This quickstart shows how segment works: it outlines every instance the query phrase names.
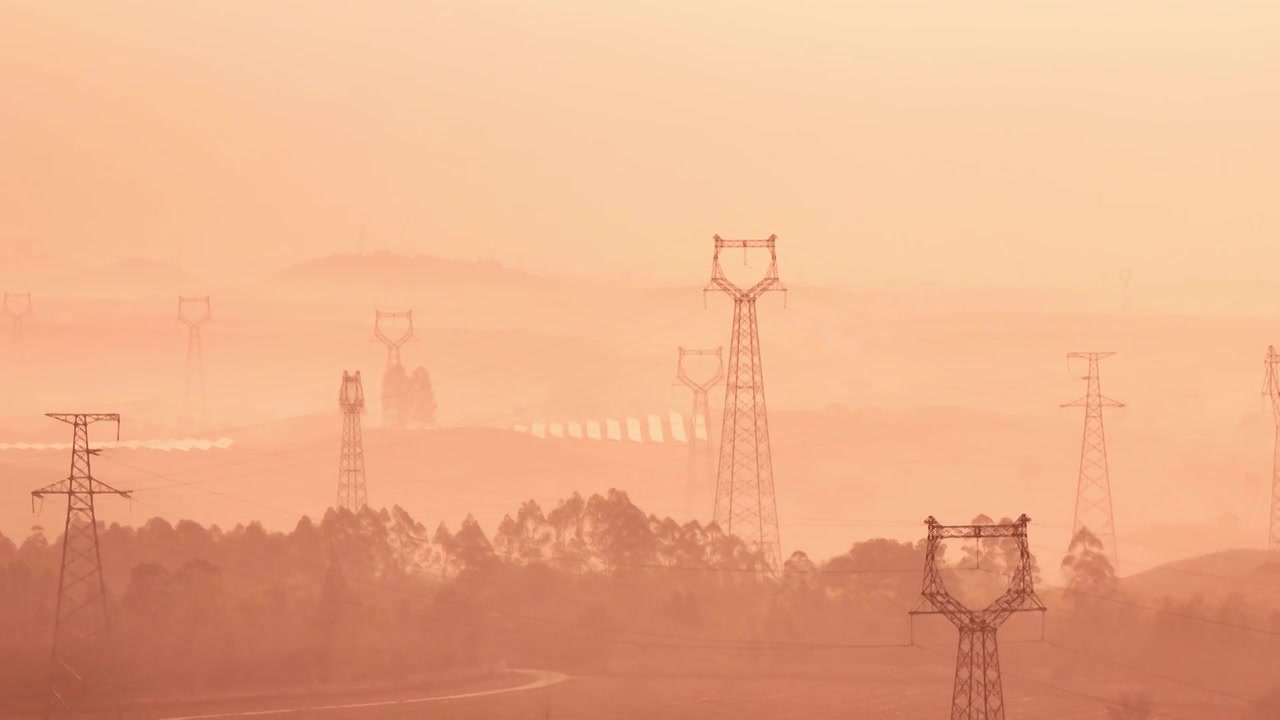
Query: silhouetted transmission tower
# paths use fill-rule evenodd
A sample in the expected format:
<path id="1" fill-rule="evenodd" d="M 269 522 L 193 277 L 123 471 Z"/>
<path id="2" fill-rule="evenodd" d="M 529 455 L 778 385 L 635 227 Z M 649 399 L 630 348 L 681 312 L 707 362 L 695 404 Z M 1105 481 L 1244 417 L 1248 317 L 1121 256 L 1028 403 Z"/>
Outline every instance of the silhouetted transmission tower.
<path id="1" fill-rule="evenodd" d="M 1276 370 L 1280 363 L 1280 355 L 1273 346 L 1269 346 L 1264 363 L 1265 371 L 1263 389 L 1263 395 L 1271 398 L 1275 431 L 1275 443 L 1273 451 L 1273 470 L 1272 474 L 1268 546 L 1270 550 L 1280 552 L 1280 373 Z"/>
<path id="2" fill-rule="evenodd" d="M 711 428 L 711 417 L 709 407 L 709 390 L 724 378 L 723 347 L 710 350 L 678 347 L 677 381 L 690 389 L 693 395 L 685 492 L 685 516 L 692 517 L 697 512 L 699 495 L 710 483 L 714 474 L 712 451 L 714 445 Z M 689 375 L 685 367 L 685 357 L 716 357 L 717 367 L 709 379 L 695 380 Z"/>
<path id="3" fill-rule="evenodd" d="M 360 371 L 350 374 L 344 371 L 339 396 L 339 404 L 343 413 L 343 431 L 336 508 L 356 512 L 365 507 L 367 502 L 361 421 L 365 408 Z"/>
<path id="4" fill-rule="evenodd" d="M 951 720 L 1001 720 L 1005 717 L 997 638 L 998 629 L 1012 614 L 1020 612 L 1045 612 L 1045 607 L 1034 591 L 1034 565 L 1027 538 L 1028 518 L 1024 513 L 1013 524 L 942 526 L 931 516 L 925 520 L 928 531 L 921 599 L 910 615 L 941 614 L 958 628 L 959 636 L 951 714 Z M 1018 560 L 1007 591 L 983 610 L 970 610 L 952 596 L 945 586 L 939 561 L 939 548 L 946 539 L 974 539 L 978 544 L 989 538 L 1011 538 L 1018 545 Z"/>
<path id="5" fill-rule="evenodd" d="M 53 495 L 67 495 L 68 502 L 63 541 L 49 682 L 48 713 L 50 717 L 85 709 L 110 707 L 116 717 L 120 716 L 119 696 L 112 670 L 114 659 L 105 584 L 99 548 L 94 496 L 108 494 L 130 497 L 130 493 L 115 489 L 91 477 L 91 459 L 98 451 L 89 447 L 88 426 L 102 421 L 115 423 L 119 440 L 119 414 L 47 414 L 52 418 L 73 425 L 74 434 L 70 475 L 65 479 L 32 492 L 33 499 Z"/>
<path id="6" fill-rule="evenodd" d="M 387 353 L 382 386 L 382 409 L 383 425 L 389 427 L 397 425 L 399 419 L 394 409 L 400 406 L 395 394 L 405 392 L 404 388 L 391 380 L 394 375 L 402 375 L 404 371 L 401 356 L 401 346 L 414 339 L 413 314 L 412 310 L 397 312 L 375 310 L 375 339 L 381 341 L 387 349 Z M 406 324 L 401 330 L 399 335 L 391 336 L 384 331 L 384 321 L 394 321 L 403 320 Z"/>
<path id="7" fill-rule="evenodd" d="M 1085 407 L 1085 418 L 1080 459 L 1077 492 L 1072 533 L 1073 537 L 1083 527 L 1087 527 L 1103 544 L 1114 567 L 1118 568 L 1118 556 L 1103 418 L 1103 407 L 1125 407 L 1122 403 L 1103 396 L 1100 389 L 1099 361 L 1114 354 L 1110 352 L 1070 353 L 1068 359 L 1086 359 L 1088 363 L 1087 385 L 1085 396 L 1060 407 Z"/>
<path id="8" fill-rule="evenodd" d="M 24 319 L 32 314 L 31 293 L 11 293 L 5 292 L 3 296 L 3 311 L 5 316 L 11 319 L 10 349 L 15 362 L 21 364 L 24 358 Z"/>
<path id="9" fill-rule="evenodd" d="M 714 513 L 714 520 L 723 531 L 737 536 L 763 552 L 765 558 L 775 570 L 781 569 L 781 553 L 757 317 L 756 301 L 768 291 L 786 291 L 778 276 L 775 235 L 763 240 L 727 240 L 715 235 L 712 276 L 704 291 L 720 290 L 735 301 L 731 335 Z M 748 288 L 740 288 L 726 277 L 720 262 L 721 251 L 726 248 L 742 248 L 744 252 L 752 248 L 768 249 L 771 262 L 763 278 Z"/>
<path id="10" fill-rule="evenodd" d="M 210 296 L 196 297 L 188 297 L 180 296 L 178 306 L 178 320 L 188 328 L 188 337 L 185 374 L 184 411 L 183 423 L 189 425 L 197 420 L 201 425 L 207 421 L 207 407 L 201 337 L 201 327 L 211 320 Z M 194 402 L 198 407 L 198 417 L 193 412 L 193 393 L 196 397 Z M 188 314 L 188 308 L 194 308 L 200 313 L 193 315 Z"/>

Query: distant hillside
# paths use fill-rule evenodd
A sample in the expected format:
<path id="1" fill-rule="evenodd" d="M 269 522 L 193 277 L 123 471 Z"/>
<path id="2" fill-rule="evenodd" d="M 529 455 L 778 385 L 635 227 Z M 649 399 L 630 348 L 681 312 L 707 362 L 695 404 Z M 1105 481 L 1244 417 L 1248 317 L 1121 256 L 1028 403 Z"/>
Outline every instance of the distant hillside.
<path id="1" fill-rule="evenodd" d="M 143 297 L 164 296 L 191 295 L 203 292 L 205 286 L 202 280 L 173 264 L 148 259 L 131 257 L 116 260 L 106 264 L 80 268 L 73 272 L 73 279 L 66 294 L 73 296 L 120 297 Z"/>
<path id="2" fill-rule="evenodd" d="M 1230 595 L 1238 593 L 1257 602 L 1280 608 L 1280 556 L 1261 550 L 1227 550 L 1165 564 L 1123 579 L 1122 588 L 1135 597 L 1154 602 L 1166 597 L 1187 599 L 1199 594 L 1207 601 L 1216 602 Z"/>
<path id="3" fill-rule="evenodd" d="M 200 280 L 180 267 L 172 264 L 143 258 L 125 258 L 99 268 L 94 274 L 112 282 L 121 282 L 128 283 L 137 287 L 171 289 L 189 293 L 199 291 Z"/>
<path id="4" fill-rule="evenodd" d="M 424 255 L 409 256 L 383 251 L 364 254 L 343 253 L 308 260 L 281 271 L 269 279 L 271 284 L 298 288 L 407 287 L 430 283 L 434 285 L 494 285 L 527 287 L 553 284 L 551 280 L 504 266 L 492 260 L 463 261 Z"/>

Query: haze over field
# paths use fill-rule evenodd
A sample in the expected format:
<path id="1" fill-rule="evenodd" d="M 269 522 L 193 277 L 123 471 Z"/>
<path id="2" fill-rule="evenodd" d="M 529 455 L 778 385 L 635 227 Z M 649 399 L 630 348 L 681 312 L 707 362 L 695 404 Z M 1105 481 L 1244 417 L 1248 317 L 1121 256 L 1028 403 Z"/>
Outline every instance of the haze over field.
<path id="1" fill-rule="evenodd" d="M 0 594 L 0 715 L 34 712 L 45 692 L 66 509 L 62 495 L 30 503 L 30 492 L 67 477 L 73 431 L 44 412 L 120 412 L 122 424 L 91 427 L 94 477 L 134 496 L 96 499 L 126 713 L 144 717 L 417 699 L 443 717 L 693 717 L 708 697 L 735 717 L 943 717 L 950 696 L 956 633 L 944 620 L 907 634 L 928 553 L 922 521 L 1008 525 L 1025 512 L 1046 621 L 1020 614 L 1000 634 L 1009 717 L 1277 718 L 1280 605 L 1271 530 L 1275 428 L 1262 359 L 1280 335 L 1272 269 L 1278 262 L 1280 9 L 1264 2 L 924 2 L 790 3 L 236 2 L 211 3 L 4 3 L 0 22 L 0 290 L 33 297 L 19 334 L 1 317 Z M 712 523 L 716 478 L 689 472 L 690 392 L 675 382 L 678 347 L 729 349 L 733 301 L 706 292 L 715 235 L 777 239 L 779 277 L 789 291 L 757 302 L 783 568 Z M 1101 393 L 1126 405 L 1103 411 L 1118 558 L 1074 533 L 1083 426 L 1086 363 L 1067 353 L 1102 351 Z M 939 561 L 953 590 L 976 608 L 1022 577 L 1015 545 L 951 542 Z M 362 373 L 368 509 L 335 511 L 344 418 L 337 404 L 343 370 Z M 203 396 L 190 385 L 178 296 L 208 296 L 213 319 L 200 329 Z M 374 332 L 374 311 L 413 311 L 413 336 L 394 370 Z M 733 249 L 720 258 L 729 280 L 747 286 L 768 272 L 768 252 Z M 712 443 L 721 443 L 725 383 L 710 390 Z M 393 717 L 390 705 L 326 710 L 332 717 Z"/>

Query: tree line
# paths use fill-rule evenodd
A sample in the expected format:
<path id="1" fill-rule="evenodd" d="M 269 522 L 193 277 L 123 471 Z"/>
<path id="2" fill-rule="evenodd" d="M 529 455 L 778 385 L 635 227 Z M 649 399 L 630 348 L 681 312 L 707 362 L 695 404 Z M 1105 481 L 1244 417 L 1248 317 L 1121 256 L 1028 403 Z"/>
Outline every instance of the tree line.
<path id="1" fill-rule="evenodd" d="M 548 512 L 531 500 L 503 519 L 491 537 L 469 515 L 453 530 L 443 523 L 431 531 L 402 509 L 327 512 L 321 519 L 302 518 L 290 532 L 268 532 L 256 523 L 224 530 L 187 521 L 150 520 L 139 527 L 103 526 L 99 532 L 113 622 L 116 676 L 127 697 L 220 695 L 368 683 L 411 683 L 440 670 L 500 662 L 572 672 L 833 671 L 867 662 L 866 648 L 908 642 L 908 612 L 919 598 L 925 544 L 876 538 L 853 542 L 845 553 L 818 562 L 797 551 L 773 574 L 759 553 L 712 524 L 682 523 L 643 512 L 620 490 L 601 495 L 567 497 Z M 1064 564 L 1069 587 L 1050 602 L 1049 632 L 1106 657 L 1133 658 L 1137 646 L 1158 647 L 1164 656 L 1183 657 L 1193 649 L 1205 661 L 1194 668 L 1214 677 L 1233 671 L 1242 641 L 1248 644 L 1250 661 L 1274 659 L 1276 644 L 1205 632 L 1175 615 L 1151 615 L 1108 600 L 1124 596 L 1100 545 L 1086 533 L 1077 538 Z M 0 695 L 16 703 L 40 693 L 48 660 L 61 540 L 35 527 L 20 544 L 0 537 Z M 1003 538 L 948 549 L 941 558 L 948 587 L 960 597 L 992 596 L 1002 590 L 1018 560 L 1016 545 Z M 1186 607 L 1186 611 L 1280 627 L 1276 617 L 1236 599 L 1217 607 Z M 917 630 L 916 642 L 954 643 L 954 629 L 941 624 Z"/>

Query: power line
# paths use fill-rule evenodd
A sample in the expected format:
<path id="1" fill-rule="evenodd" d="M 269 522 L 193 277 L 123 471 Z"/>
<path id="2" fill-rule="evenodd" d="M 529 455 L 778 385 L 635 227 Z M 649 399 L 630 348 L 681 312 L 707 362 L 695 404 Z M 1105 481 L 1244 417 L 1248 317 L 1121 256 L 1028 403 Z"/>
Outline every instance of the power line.
<path id="1" fill-rule="evenodd" d="M 1057 643 L 1046 639 L 1042 644 L 1067 652 L 1096 661 L 1103 662 L 1130 671 L 1206 693 L 1220 696 L 1248 704 L 1254 704 L 1256 700 L 1231 693 L 1195 684 L 1185 680 L 1153 672 L 1092 653 Z"/>
<path id="2" fill-rule="evenodd" d="M 1072 695 L 1113 706 L 1117 706 L 1133 710 L 1144 710 L 1148 709 L 1124 701 L 1108 698 L 1076 690 L 1025 675 L 1011 672 L 1006 672 L 1007 676 L 1023 681 L 1049 688 L 1062 693 Z M 1157 717 L 1167 718 L 1171 720 L 1188 720 L 1182 717 L 1158 711 L 1150 710 L 1151 714 Z M 946 654 L 920 646 L 915 646 L 923 651 L 945 656 Z"/>

